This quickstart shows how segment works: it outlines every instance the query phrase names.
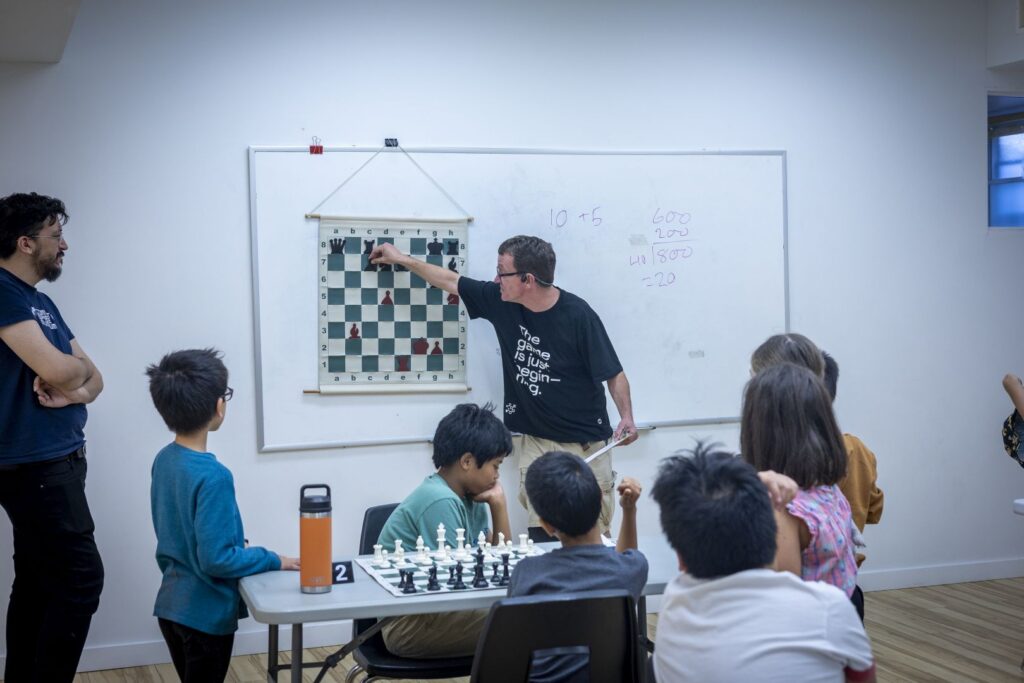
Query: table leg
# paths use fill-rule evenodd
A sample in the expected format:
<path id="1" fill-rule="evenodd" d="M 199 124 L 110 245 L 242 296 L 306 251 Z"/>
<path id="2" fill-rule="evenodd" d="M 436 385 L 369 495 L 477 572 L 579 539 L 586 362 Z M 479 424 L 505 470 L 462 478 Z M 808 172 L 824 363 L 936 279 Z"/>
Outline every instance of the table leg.
<path id="1" fill-rule="evenodd" d="M 302 683 L 302 669 L 303 649 L 302 645 L 303 639 L 303 623 L 295 623 L 291 625 L 292 641 L 291 678 L 291 683 Z"/>
<path id="2" fill-rule="evenodd" d="M 268 626 L 268 652 L 267 661 L 268 683 L 277 683 L 278 679 L 277 673 L 279 669 L 279 633 L 277 624 L 272 624 Z"/>

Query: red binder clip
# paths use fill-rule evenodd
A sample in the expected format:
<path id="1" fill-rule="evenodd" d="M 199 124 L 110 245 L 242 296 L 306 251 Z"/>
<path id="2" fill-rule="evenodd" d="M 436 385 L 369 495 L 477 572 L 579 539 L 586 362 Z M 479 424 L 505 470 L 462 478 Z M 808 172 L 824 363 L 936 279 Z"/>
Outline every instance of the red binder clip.
<path id="1" fill-rule="evenodd" d="M 323 154 L 324 150 L 321 139 L 316 136 L 312 136 L 312 143 L 309 147 L 309 153 L 312 155 L 316 155 Z"/>

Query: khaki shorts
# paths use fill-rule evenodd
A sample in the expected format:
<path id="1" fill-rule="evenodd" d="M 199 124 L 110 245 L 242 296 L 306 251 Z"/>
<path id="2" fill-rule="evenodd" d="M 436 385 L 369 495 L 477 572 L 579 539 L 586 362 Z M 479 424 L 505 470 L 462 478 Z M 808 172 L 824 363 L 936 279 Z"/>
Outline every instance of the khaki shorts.
<path id="1" fill-rule="evenodd" d="M 606 445 L 607 441 L 603 440 L 590 442 L 585 444 L 575 443 L 562 443 L 527 435 L 513 436 L 513 451 L 518 457 L 520 476 L 518 499 L 529 514 L 528 526 L 539 527 L 539 518 L 531 507 L 526 493 L 525 482 L 526 472 L 532 462 L 548 451 L 564 451 L 578 455 L 584 458 Z M 590 463 L 602 493 L 602 501 L 599 522 L 601 533 L 609 535 L 615 506 L 615 473 L 612 468 L 611 451 Z"/>
<path id="2" fill-rule="evenodd" d="M 386 646 L 391 653 L 400 657 L 421 658 L 443 658 L 475 655 L 478 638 L 482 632 L 489 610 L 471 610 L 467 611 L 411 615 L 397 618 L 382 628 L 382 635 Z"/>

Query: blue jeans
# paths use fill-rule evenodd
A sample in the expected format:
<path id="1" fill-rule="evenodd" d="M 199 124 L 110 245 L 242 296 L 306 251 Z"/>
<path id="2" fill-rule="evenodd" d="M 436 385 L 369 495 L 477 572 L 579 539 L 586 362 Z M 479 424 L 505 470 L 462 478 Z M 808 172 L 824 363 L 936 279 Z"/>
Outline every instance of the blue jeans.
<path id="1" fill-rule="evenodd" d="M 0 470 L 0 503 L 12 523 L 15 575 L 7 614 L 5 683 L 20 683 L 24 681 L 71 682 L 75 674 L 93 614 L 97 610 L 104 577 L 102 562 L 93 537 L 94 525 L 84 491 L 87 467 L 84 456 L 74 455 L 59 460 Z"/>

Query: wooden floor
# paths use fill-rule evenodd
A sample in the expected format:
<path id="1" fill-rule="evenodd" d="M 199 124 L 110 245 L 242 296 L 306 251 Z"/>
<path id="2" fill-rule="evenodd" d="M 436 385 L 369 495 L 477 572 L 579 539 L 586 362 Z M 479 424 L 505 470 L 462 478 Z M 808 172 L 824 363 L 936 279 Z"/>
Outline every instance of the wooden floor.
<path id="1" fill-rule="evenodd" d="M 978 681 L 989 683 L 1004 681 L 1024 682 L 1024 673 L 1020 668 L 1024 648 L 1024 578 L 868 593 L 866 597 L 867 628 L 874 648 L 879 681 Z M 170 664 L 78 674 L 75 683 L 174 682 L 178 680 Z M 264 655 L 235 657 L 227 680 L 232 683 L 264 683 L 266 679 Z M 353 661 L 349 657 L 326 677 L 327 681 L 341 682 Z M 306 651 L 307 661 L 321 661 L 331 650 L 319 648 Z M 656 615 L 651 615 L 649 622 L 652 637 L 656 627 Z M 315 679 L 316 670 L 306 670 L 305 681 Z M 288 678 L 280 675 L 282 683 Z"/>

